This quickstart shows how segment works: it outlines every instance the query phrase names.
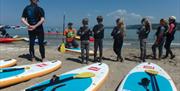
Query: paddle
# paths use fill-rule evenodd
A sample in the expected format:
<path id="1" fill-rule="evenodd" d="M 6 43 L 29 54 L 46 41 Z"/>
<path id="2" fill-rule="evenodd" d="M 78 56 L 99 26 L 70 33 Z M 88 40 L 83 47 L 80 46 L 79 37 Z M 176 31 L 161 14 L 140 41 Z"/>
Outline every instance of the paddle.
<path id="1" fill-rule="evenodd" d="M 61 40 L 64 41 L 60 44 L 59 49 L 60 52 L 63 53 L 66 51 L 64 40 L 64 39 Z"/>
<path id="2" fill-rule="evenodd" d="M 160 91 L 156 77 L 155 76 L 159 73 L 157 71 L 153 70 L 145 70 L 145 72 L 149 74 L 152 78 L 153 81 L 154 79 L 155 83 L 155 91 Z"/>
<path id="3" fill-rule="evenodd" d="M 44 89 L 43 90 L 48 87 L 59 84 L 65 82 L 70 81 L 68 80 L 79 79 L 83 79 L 93 77 L 95 76 L 95 74 L 90 72 L 82 72 L 84 73 L 77 74 L 73 76 L 60 80 L 59 81 L 59 77 L 55 75 L 53 76 L 49 83 L 38 86 L 33 87 L 28 89 L 25 90 L 27 91 L 40 90 Z M 55 87 L 52 89 L 57 88 L 57 86 Z"/>

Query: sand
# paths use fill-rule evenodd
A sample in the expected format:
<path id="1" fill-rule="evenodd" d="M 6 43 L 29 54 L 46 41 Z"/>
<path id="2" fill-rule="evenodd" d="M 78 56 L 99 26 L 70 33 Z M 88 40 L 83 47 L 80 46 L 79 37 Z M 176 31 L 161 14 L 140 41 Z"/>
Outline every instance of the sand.
<path id="1" fill-rule="evenodd" d="M 119 83 L 128 72 L 135 66 L 139 64 L 139 57 L 138 59 L 139 53 L 139 49 L 137 48 L 131 48 L 125 47 L 127 48 L 123 48 L 123 55 L 125 59 L 125 61 L 121 63 L 122 62 L 115 62 L 116 57 L 113 51 L 112 52 L 112 48 L 105 48 L 103 54 L 104 58 L 103 62 L 109 65 L 110 71 L 110 72 L 109 76 L 107 80 L 104 84 L 99 91 L 114 91 L 117 87 Z M 79 55 L 71 54 L 62 54 L 57 51 L 57 47 L 50 46 L 46 46 L 46 59 L 49 60 L 60 60 L 63 62 L 63 66 L 59 69 L 58 70 L 47 75 L 29 80 L 12 86 L 1 89 L 0 90 L 3 91 L 19 91 L 27 87 L 35 84 L 44 80 L 49 79 L 52 75 L 56 74 L 58 75 L 63 73 L 74 69 L 77 68 L 85 66 L 85 64 L 78 63 L 80 62 Z M 168 59 L 162 60 L 151 60 L 150 54 L 151 56 L 152 54 L 150 47 L 148 47 L 148 52 L 147 50 L 148 57 L 147 61 L 155 63 L 162 67 L 165 71 L 167 71 L 174 81 L 174 82 L 177 87 L 178 91 L 180 90 L 180 48 L 173 48 L 173 52 L 175 53 L 176 57 L 176 58 L 172 60 Z M 18 60 L 17 65 L 17 66 L 20 65 L 31 64 L 32 62 L 23 57 L 23 55 L 28 54 L 28 45 L 26 44 L 21 45 L 9 44 L 0 44 L 0 59 L 5 59 L 14 58 Z M 40 57 L 39 53 L 38 46 L 35 47 L 37 57 Z M 93 59 L 93 57 L 90 57 L 90 59 Z M 91 65 L 94 62 L 90 62 Z"/>

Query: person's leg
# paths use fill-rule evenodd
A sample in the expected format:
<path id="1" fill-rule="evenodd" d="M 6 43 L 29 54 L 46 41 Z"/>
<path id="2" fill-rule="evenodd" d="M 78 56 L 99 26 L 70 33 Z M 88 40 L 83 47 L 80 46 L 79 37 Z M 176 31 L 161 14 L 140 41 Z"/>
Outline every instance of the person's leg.
<path id="1" fill-rule="evenodd" d="M 162 58 L 167 58 L 169 55 L 169 46 L 170 44 L 168 39 L 166 38 L 165 44 L 164 47 L 166 49 L 166 53 L 164 57 Z"/>
<path id="2" fill-rule="evenodd" d="M 96 38 L 94 41 L 94 60 L 96 63 L 97 59 L 97 54 L 98 44 L 98 40 Z"/>
<path id="3" fill-rule="evenodd" d="M 171 48 L 171 44 L 173 40 L 172 38 L 169 42 L 169 46 L 168 49 L 169 47 L 169 52 L 171 56 L 170 59 L 173 59 L 175 56 L 172 51 Z"/>
<path id="4" fill-rule="evenodd" d="M 74 48 L 78 48 L 79 45 L 78 44 L 75 39 L 72 41 L 72 45 Z"/>
<path id="5" fill-rule="evenodd" d="M 152 45 L 153 58 L 154 59 L 156 59 L 156 49 L 157 45 L 155 44 Z"/>
<path id="6" fill-rule="evenodd" d="M 140 41 L 140 59 L 143 60 L 143 42 L 141 38 Z"/>
<path id="7" fill-rule="evenodd" d="M 38 34 L 37 34 L 39 45 L 39 49 L 41 56 L 43 62 L 45 58 L 45 52 L 44 39 L 44 31 L 42 30 L 38 30 Z"/>
<path id="8" fill-rule="evenodd" d="M 66 42 L 65 45 L 66 48 L 70 48 L 70 43 L 68 42 Z"/>
<path id="9" fill-rule="evenodd" d="M 120 46 L 119 54 L 119 58 L 121 62 L 123 61 L 122 52 L 121 54 L 123 45 L 123 40 L 122 38 L 119 42 L 119 48 Z"/>
<path id="10" fill-rule="evenodd" d="M 144 52 L 143 57 L 143 62 L 145 62 L 146 56 L 146 40 L 143 41 L 144 46 L 143 44 L 144 48 Z"/>
<path id="11" fill-rule="evenodd" d="M 120 60 L 119 59 L 118 56 L 119 58 L 119 50 L 118 41 L 119 43 L 118 39 L 114 39 L 114 43 L 113 48 L 114 51 L 117 56 L 117 60 L 116 61 Z"/>
<path id="12" fill-rule="evenodd" d="M 84 63 L 84 52 L 85 46 L 83 41 L 81 41 L 81 53 L 82 63 Z"/>
<path id="13" fill-rule="evenodd" d="M 103 50 L 103 39 L 100 39 L 99 42 L 99 54 L 100 52 L 99 57 L 99 61 L 102 62 Z"/>
<path id="14" fill-rule="evenodd" d="M 86 45 L 86 64 L 88 64 L 89 58 L 89 42 L 87 40 Z"/>
<path id="15" fill-rule="evenodd" d="M 33 31 L 28 31 L 29 39 L 29 51 L 31 58 L 32 61 L 35 61 L 35 58 L 34 47 L 36 36 L 35 32 Z"/>
<path id="16" fill-rule="evenodd" d="M 163 51 L 163 44 L 164 43 L 160 44 L 158 48 L 159 48 L 159 61 L 162 57 Z"/>

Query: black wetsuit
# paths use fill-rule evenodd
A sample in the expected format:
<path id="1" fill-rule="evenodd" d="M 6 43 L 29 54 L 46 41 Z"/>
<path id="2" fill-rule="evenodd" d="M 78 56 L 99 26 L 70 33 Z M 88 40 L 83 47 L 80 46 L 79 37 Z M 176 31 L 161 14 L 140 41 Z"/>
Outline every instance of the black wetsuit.
<path id="1" fill-rule="evenodd" d="M 92 34 L 91 30 L 87 27 L 89 26 L 83 26 L 82 28 L 81 26 L 77 33 L 77 35 L 81 36 L 80 37 L 81 43 L 81 54 L 82 62 L 85 62 L 85 56 L 83 55 L 86 55 L 86 59 L 86 63 L 88 63 L 89 57 L 89 41 L 90 37 Z M 85 53 L 86 50 L 86 54 Z"/>
<path id="2" fill-rule="evenodd" d="M 171 33 L 169 31 L 166 35 L 166 39 L 164 47 L 165 47 L 166 51 L 165 59 L 167 56 L 168 58 L 169 53 L 171 55 L 171 59 L 175 57 L 173 57 L 174 55 L 171 50 L 171 46 L 170 48 L 172 42 L 174 39 L 174 35 L 176 31 L 176 24 L 174 24 L 174 27 Z M 172 26 L 170 25 L 174 23 L 170 23 L 169 25 L 170 27 Z"/>
<path id="3" fill-rule="evenodd" d="M 97 58 L 97 51 L 99 47 L 100 58 L 99 59 L 100 63 L 102 61 L 103 49 L 103 45 L 104 31 L 104 25 L 102 24 L 98 24 L 96 25 L 95 25 L 93 29 L 94 37 L 94 61 L 98 61 L 97 60 L 96 56 Z"/>
<path id="4" fill-rule="evenodd" d="M 113 49 L 117 56 L 117 60 L 121 59 L 122 60 L 121 50 L 123 45 L 124 35 L 124 30 L 117 28 L 119 27 L 114 27 L 113 32 L 112 30 L 111 37 L 112 35 L 114 40 Z"/>
<path id="5" fill-rule="evenodd" d="M 165 39 L 165 35 L 168 30 L 168 26 L 159 26 L 155 35 L 156 35 L 156 41 L 155 42 L 152 46 L 153 58 L 156 59 L 156 49 L 158 46 L 159 52 L 159 58 L 161 59 L 163 52 L 163 47 Z"/>
<path id="6" fill-rule="evenodd" d="M 38 26 L 35 30 L 31 31 L 28 31 L 30 41 L 29 42 L 29 49 L 31 57 L 33 58 L 35 57 L 34 50 L 35 39 L 38 38 L 39 46 L 39 50 L 42 58 L 45 58 L 45 49 L 43 41 L 44 43 L 44 32 L 43 25 Z M 30 25 L 34 25 L 38 23 L 43 16 L 44 18 L 44 10 L 40 7 L 36 5 L 31 5 L 33 4 L 26 6 L 23 12 L 22 17 L 27 19 L 27 20 Z"/>

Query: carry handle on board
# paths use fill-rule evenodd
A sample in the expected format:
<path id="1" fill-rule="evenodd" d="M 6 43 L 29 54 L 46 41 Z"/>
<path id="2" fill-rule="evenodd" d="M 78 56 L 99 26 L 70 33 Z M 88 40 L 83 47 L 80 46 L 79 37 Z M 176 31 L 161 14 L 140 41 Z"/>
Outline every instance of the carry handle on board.
<path id="1" fill-rule="evenodd" d="M 94 73 L 90 72 L 85 72 L 78 74 L 72 77 L 75 78 L 85 78 L 94 77 L 96 75 Z"/>
<path id="2" fill-rule="evenodd" d="M 146 70 L 144 71 L 152 75 L 157 75 L 159 73 L 157 71 L 153 70 L 152 70 L 148 69 L 150 70 Z"/>

